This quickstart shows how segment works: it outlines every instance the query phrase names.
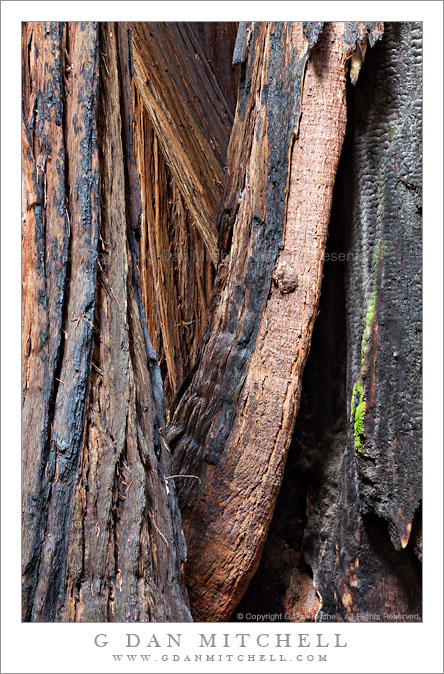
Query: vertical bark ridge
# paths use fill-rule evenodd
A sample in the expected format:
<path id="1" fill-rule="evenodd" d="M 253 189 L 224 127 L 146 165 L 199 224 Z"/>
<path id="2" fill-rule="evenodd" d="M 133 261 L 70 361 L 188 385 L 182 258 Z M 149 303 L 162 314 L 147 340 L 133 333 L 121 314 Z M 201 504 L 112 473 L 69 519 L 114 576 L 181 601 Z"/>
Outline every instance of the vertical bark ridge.
<path id="1" fill-rule="evenodd" d="M 24 30 L 28 37 L 30 59 L 25 65 L 24 122 L 26 156 L 24 160 L 25 191 L 24 250 L 24 299 L 23 304 L 25 347 L 24 360 L 28 385 L 23 410 L 24 427 L 23 526 L 27 533 L 24 539 L 23 554 L 24 577 L 23 616 L 25 620 L 55 620 L 58 601 L 63 592 L 67 521 L 69 514 L 69 502 L 80 453 L 83 432 L 92 340 L 95 296 L 98 219 L 98 168 L 96 110 L 98 77 L 97 54 L 97 28 L 95 24 L 72 24 L 69 28 L 57 23 L 25 24 Z M 36 432 L 42 422 L 33 419 L 41 413 L 39 386 L 44 392 L 43 428 Z M 39 337 L 27 329 L 28 321 L 39 326 Z M 72 188 L 65 194 L 65 183 Z M 38 282 L 32 288 L 31 277 Z M 35 350 L 27 356 L 27 348 Z"/>
<path id="2" fill-rule="evenodd" d="M 165 423 L 162 388 L 155 355 L 146 330 L 138 285 L 137 244 L 134 231 L 138 223 L 140 200 L 129 131 L 132 125 L 130 109 L 114 103 L 131 94 L 131 86 L 126 26 L 111 23 L 100 26 L 100 49 L 104 60 L 101 76 L 100 118 L 102 122 L 99 138 L 101 161 L 101 216 L 98 302 L 95 321 L 97 325 L 88 409 L 88 418 L 82 455 L 82 468 L 78 475 L 73 503 L 67 581 L 68 596 L 63 615 L 65 619 L 80 621 L 106 620 L 125 622 L 190 620 L 190 615 L 181 580 L 181 565 L 185 552 L 180 516 L 175 503 L 174 485 L 167 480 L 171 472 L 169 454 L 162 442 Z"/>
<path id="3" fill-rule="evenodd" d="M 23 289 L 24 352 L 23 417 L 23 561 L 24 567 L 23 618 L 35 621 L 132 621 L 191 620 L 182 578 L 185 546 L 171 473 L 171 457 L 164 441 L 165 415 L 162 383 L 155 353 L 148 336 L 140 290 L 137 238 L 141 202 L 132 146 L 131 57 L 126 25 L 84 23 L 52 24 L 24 24 L 23 160 Z"/>

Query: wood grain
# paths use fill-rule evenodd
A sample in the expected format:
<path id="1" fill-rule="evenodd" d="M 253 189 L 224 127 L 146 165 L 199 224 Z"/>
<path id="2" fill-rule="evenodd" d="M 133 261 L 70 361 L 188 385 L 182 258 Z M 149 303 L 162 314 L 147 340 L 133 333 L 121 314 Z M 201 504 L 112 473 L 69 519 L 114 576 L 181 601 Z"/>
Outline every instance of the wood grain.
<path id="1" fill-rule="evenodd" d="M 136 234 L 141 205 L 131 139 L 133 125 L 128 35 L 125 25 L 84 23 L 51 24 L 35 23 L 23 25 L 24 110 L 23 321 L 24 333 L 23 452 L 23 619 L 27 621 L 187 621 L 191 619 L 182 574 L 185 549 L 171 468 L 171 457 L 164 440 L 165 418 L 162 384 L 156 356 L 147 333 L 141 298 Z"/>
<path id="2" fill-rule="evenodd" d="M 163 377 L 167 413 L 180 386 L 194 365 L 207 323 L 207 308 L 214 280 L 214 267 L 179 189 L 171 173 L 148 115 L 136 89 L 135 94 L 135 126 L 134 131 L 137 169 L 140 181 L 142 202 L 140 252 L 141 286 L 149 333 L 158 357 Z"/>
<path id="3" fill-rule="evenodd" d="M 140 95 L 149 115 L 168 163 L 213 263 L 217 266 L 219 258 L 217 239 L 216 218 L 223 186 L 226 150 L 233 120 L 232 111 L 216 78 L 199 39 L 189 23 L 131 23 L 134 53 L 135 81 Z"/>

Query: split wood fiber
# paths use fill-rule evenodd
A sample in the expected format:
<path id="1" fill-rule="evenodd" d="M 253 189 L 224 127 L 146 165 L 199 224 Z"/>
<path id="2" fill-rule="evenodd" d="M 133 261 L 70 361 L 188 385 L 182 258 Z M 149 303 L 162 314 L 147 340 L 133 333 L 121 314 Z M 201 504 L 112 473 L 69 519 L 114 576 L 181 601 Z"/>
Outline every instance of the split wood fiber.
<path id="1" fill-rule="evenodd" d="M 146 110 L 136 88 L 135 93 L 135 114 L 136 122 L 134 131 L 136 163 L 141 188 L 142 210 L 140 224 L 140 264 L 142 297 L 145 308 L 148 330 L 158 357 L 163 379 L 167 413 L 180 386 L 194 365 L 207 323 L 207 308 L 214 281 L 214 267 L 181 193 L 165 160 L 161 147 Z"/>
<path id="2" fill-rule="evenodd" d="M 213 263 L 216 267 L 219 259 L 216 219 L 223 186 L 225 159 L 233 118 L 230 103 L 226 100 L 222 89 L 206 56 L 204 48 L 192 23 L 144 23 L 138 22 L 130 24 L 133 44 L 136 86 L 148 113 L 172 173 Z"/>

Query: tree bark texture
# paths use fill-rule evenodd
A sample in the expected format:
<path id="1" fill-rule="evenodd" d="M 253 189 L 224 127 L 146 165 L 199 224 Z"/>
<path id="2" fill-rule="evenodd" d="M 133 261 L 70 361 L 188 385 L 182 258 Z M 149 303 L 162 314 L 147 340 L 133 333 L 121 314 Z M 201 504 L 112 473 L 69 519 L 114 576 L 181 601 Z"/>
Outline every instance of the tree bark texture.
<path id="1" fill-rule="evenodd" d="M 344 42 L 345 24 L 327 24 L 309 58 L 311 25 L 303 31 L 302 24 L 257 24 L 251 29 L 249 51 L 241 78 L 237 109 L 228 154 L 228 168 L 222 205 L 221 235 L 232 228 L 232 244 L 217 277 L 215 295 L 219 301 L 203 346 L 197 371 L 176 410 L 167 436 L 174 451 L 175 472 L 199 476 L 200 482 L 184 478 L 178 485 L 185 530 L 189 545 L 187 580 L 194 617 L 200 620 L 223 620 L 229 617 L 257 566 L 279 489 L 299 402 L 302 373 L 307 356 L 319 299 L 323 259 L 334 181 L 346 125 L 345 88 L 347 59 L 351 50 Z M 315 41 L 321 27 L 316 26 Z"/>
<path id="2" fill-rule="evenodd" d="M 302 401 L 283 482 L 261 564 L 237 610 L 256 613 L 272 611 L 303 622 L 308 619 L 360 621 L 365 613 L 373 621 L 421 620 L 421 243 L 422 196 L 421 175 L 422 36 L 420 23 L 386 23 L 383 41 L 368 54 L 356 88 L 348 91 L 348 128 L 335 190 L 320 307 L 304 376 Z M 332 256 L 344 253 L 343 263 Z M 319 595 L 312 594 L 313 582 Z"/>
<path id="3" fill-rule="evenodd" d="M 197 131 L 207 128 L 216 116 L 207 107 L 219 105 L 204 87 L 196 87 L 193 96 L 200 99 L 199 105 L 195 105 L 196 124 L 183 130 L 184 136 L 168 139 L 169 127 L 165 129 L 151 113 L 152 108 L 143 102 L 150 97 L 150 88 L 139 80 L 139 87 L 135 87 L 135 140 L 136 162 L 141 186 L 142 206 L 140 252 L 141 286 L 149 332 L 158 356 L 164 383 L 166 410 L 168 416 L 176 394 L 195 364 L 197 355 L 207 323 L 207 308 L 214 280 L 214 264 L 188 206 L 187 190 L 180 190 L 184 180 L 196 185 L 195 177 L 187 174 L 187 164 L 181 164 L 175 147 L 174 168 L 170 169 L 168 158 L 163 149 L 169 142 L 182 143 L 189 154 L 188 160 L 198 168 L 203 158 L 195 155 L 193 147 L 200 147 L 200 137 L 189 139 Z M 182 24 L 179 29 L 192 38 L 192 43 L 183 40 L 175 46 L 182 49 L 177 59 L 182 65 L 176 76 L 185 80 L 186 86 L 190 59 L 195 79 L 209 78 L 215 91 L 221 89 L 228 110 L 228 132 L 230 132 L 236 103 L 237 87 L 237 74 L 232 66 L 232 55 L 237 32 L 237 23 L 218 22 Z M 156 78 L 160 81 L 158 106 L 167 111 L 167 118 L 178 124 L 172 102 L 177 106 L 177 89 L 171 99 L 165 94 L 171 85 L 169 72 L 157 69 Z M 141 58 L 143 64 L 159 57 L 159 47 L 155 40 L 143 42 Z M 217 152 L 216 162 L 225 170 L 227 141 L 225 133 Z M 205 189 L 214 192 L 219 200 L 221 191 L 219 183 L 208 184 Z M 179 28 L 168 25 L 160 28 L 169 34 Z M 210 227 L 217 225 L 214 208 Z M 221 137 L 217 128 L 213 135 Z M 150 23 L 145 31 L 152 32 Z M 181 176 L 178 182 L 173 174 Z M 148 49 L 150 55 L 143 59 Z M 215 152 L 207 147 L 206 152 Z M 154 57 L 151 51 L 154 44 Z"/>
<path id="4" fill-rule="evenodd" d="M 218 235 L 215 223 L 224 181 L 224 162 L 232 124 L 232 110 L 224 95 L 197 36 L 193 24 L 146 23 L 132 23 L 131 28 L 134 48 L 135 80 L 140 95 L 147 109 L 166 158 L 212 261 L 217 266 L 219 256 L 217 243 Z"/>
<path id="5" fill-rule="evenodd" d="M 344 161 L 353 167 L 341 184 L 347 227 L 344 238 L 352 256 L 345 269 L 345 296 L 347 339 L 347 437 L 338 486 L 340 509 L 334 517 L 340 557 L 318 549 L 314 554 L 313 564 L 315 584 L 320 590 L 326 612 L 338 608 L 347 620 L 356 620 L 359 613 L 398 615 L 414 615 L 421 621 L 421 549 L 422 449 L 421 364 L 422 309 L 421 290 L 422 172 L 421 116 L 422 102 L 422 36 L 420 23 L 389 24 L 384 38 L 352 99 L 352 117 Z"/>
<path id="6" fill-rule="evenodd" d="M 129 621 L 190 620 L 190 615 L 181 572 L 185 549 L 171 472 L 171 458 L 163 436 L 165 425 L 162 384 L 155 354 L 146 329 L 138 277 L 136 231 L 140 205 L 130 133 L 132 122 L 127 101 L 131 100 L 130 55 L 127 30 L 125 25 L 81 23 L 58 24 L 24 23 L 24 51 L 23 172 L 24 178 L 23 263 L 23 429 L 23 532 L 23 619 L 37 621 Z"/>
<path id="7" fill-rule="evenodd" d="M 174 398 L 185 378 L 193 368 L 207 323 L 207 308 L 214 281 L 214 267 L 197 228 L 167 164 L 153 126 L 136 89 L 135 94 L 135 131 L 136 163 L 140 181 L 142 202 L 140 254 L 141 286 L 149 333 L 158 356 L 164 384 L 166 409 L 168 414 Z"/>
<path id="8" fill-rule="evenodd" d="M 23 23 L 22 220 L 23 264 L 22 346 L 23 440 L 23 620 L 33 621 L 209 621 L 228 620 L 234 612 L 279 613 L 290 621 L 356 621 L 363 614 L 421 615 L 421 24 L 240 22 L 230 23 Z M 323 261 L 339 250 L 346 255 L 341 264 Z"/>

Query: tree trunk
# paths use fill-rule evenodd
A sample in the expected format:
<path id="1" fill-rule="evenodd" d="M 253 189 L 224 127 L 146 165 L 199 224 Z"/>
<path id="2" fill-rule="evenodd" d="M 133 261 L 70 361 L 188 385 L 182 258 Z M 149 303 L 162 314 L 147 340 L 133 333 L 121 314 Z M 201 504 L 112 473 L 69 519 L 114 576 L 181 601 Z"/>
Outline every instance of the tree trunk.
<path id="1" fill-rule="evenodd" d="M 280 613 L 285 620 L 360 620 L 359 615 L 389 612 L 420 615 L 421 502 L 420 447 L 420 349 L 421 95 L 420 26 L 388 23 L 381 45 L 366 55 L 385 32 L 382 23 L 244 23 L 234 24 L 23 23 L 23 335 L 23 620 L 32 621 L 210 621 L 229 620 L 237 606 L 240 613 Z M 340 265 L 326 262 L 339 251 L 345 256 Z"/>
<path id="2" fill-rule="evenodd" d="M 161 377 L 146 328 L 138 278 L 136 230 L 140 204 L 129 132 L 132 123 L 125 101 L 131 100 L 128 35 L 124 24 L 24 24 L 24 212 L 23 347 L 24 351 L 23 422 L 24 570 L 23 619 L 28 620 L 113 621 L 190 620 L 190 614 L 180 571 L 185 551 L 171 470 L 171 457 L 164 440 L 165 420 Z"/>
<path id="3" fill-rule="evenodd" d="M 174 450 L 175 472 L 199 476 L 199 482 L 185 478 L 178 483 L 179 497 L 189 549 L 187 579 L 193 613 L 199 620 L 223 620 L 229 617 L 257 567 L 278 494 L 299 403 L 302 376 L 318 306 L 324 254 L 334 181 L 345 131 L 346 118 L 345 91 L 347 61 L 353 47 L 346 44 L 348 37 L 345 24 L 326 24 L 313 51 L 322 26 L 285 25 L 261 23 L 251 28 L 249 53 L 241 78 L 237 111 L 230 142 L 227 175 L 221 209 L 221 241 L 232 227 L 232 244 L 216 280 L 217 305 L 200 356 L 198 368 L 173 417 L 167 437 Z"/>
<path id="4" fill-rule="evenodd" d="M 302 400 L 282 487 L 261 563 L 237 611 L 259 614 L 272 611 L 293 620 L 344 621 L 421 621 L 421 317 L 421 118 L 422 90 L 421 25 L 413 23 L 385 24 L 383 41 L 368 53 L 357 86 L 348 90 L 348 125 L 342 158 L 336 182 L 319 313 L 304 375 Z"/>

